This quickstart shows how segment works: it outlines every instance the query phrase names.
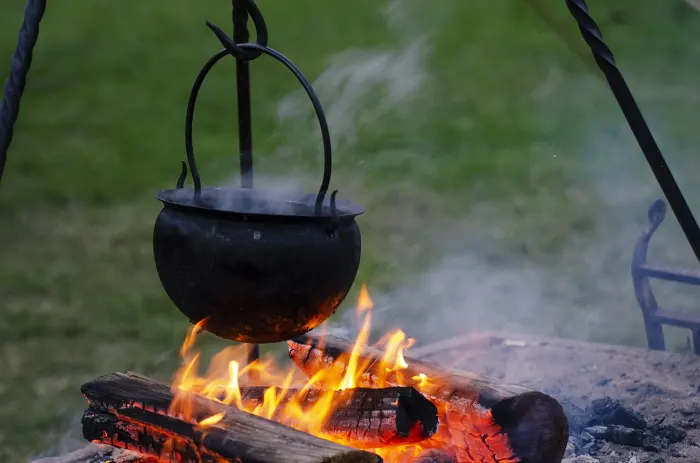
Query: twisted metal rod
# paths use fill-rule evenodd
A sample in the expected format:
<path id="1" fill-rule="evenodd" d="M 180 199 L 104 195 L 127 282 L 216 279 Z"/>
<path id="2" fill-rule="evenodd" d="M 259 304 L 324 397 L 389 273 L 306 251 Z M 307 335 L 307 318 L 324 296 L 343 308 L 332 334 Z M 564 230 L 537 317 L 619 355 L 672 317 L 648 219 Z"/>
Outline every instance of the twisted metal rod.
<path id="1" fill-rule="evenodd" d="M 613 54 L 604 42 L 600 29 L 589 13 L 585 0 L 566 0 L 567 7 L 578 24 L 581 34 L 591 50 L 598 66 L 603 73 L 644 155 L 683 231 L 696 257 L 700 262 L 700 229 L 657 144 L 632 94 L 615 62 Z"/>
<path id="2" fill-rule="evenodd" d="M 15 123 L 19 116 L 20 102 L 26 85 L 26 81 L 33 57 L 33 49 L 38 39 L 40 24 L 46 8 L 46 0 L 28 0 L 25 7 L 24 20 L 18 35 L 18 43 L 12 59 L 10 74 L 5 83 L 3 100 L 0 104 L 0 182 L 2 178 L 7 158 L 7 153 L 13 137 Z"/>

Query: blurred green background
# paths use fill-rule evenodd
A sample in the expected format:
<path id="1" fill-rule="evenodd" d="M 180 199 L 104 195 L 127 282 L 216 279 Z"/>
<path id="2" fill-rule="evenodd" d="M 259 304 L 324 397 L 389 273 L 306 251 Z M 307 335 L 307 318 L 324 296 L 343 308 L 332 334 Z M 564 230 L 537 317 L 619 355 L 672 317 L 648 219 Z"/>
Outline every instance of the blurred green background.
<path id="1" fill-rule="evenodd" d="M 647 206 L 661 194 L 604 81 L 595 68 L 563 0 L 435 0 L 359 0 L 344 2 L 259 0 L 270 30 L 270 45 L 286 54 L 313 80 L 327 110 L 336 147 L 333 186 L 368 209 L 359 221 L 363 231 L 363 256 L 358 282 L 345 305 L 350 308 L 361 280 L 386 304 L 378 312 L 377 330 L 399 324 L 423 343 L 469 330 L 504 328 L 615 343 L 645 345 L 640 314 L 633 297 L 629 267 L 634 241 L 645 225 Z M 76 0 L 49 3 L 0 192 L 0 462 L 16 463 L 56 448 L 83 411 L 80 383 L 106 372 L 132 370 L 168 380 L 178 363 L 178 349 L 188 324 L 163 293 L 152 260 L 151 232 L 160 207 L 153 193 L 174 186 L 183 154 L 184 111 L 189 89 L 200 66 L 220 46 L 203 22 L 207 19 L 230 29 L 230 2 Z M 681 0 L 590 0 L 589 4 L 692 206 L 700 199 L 697 120 L 700 113 L 700 13 Z M 257 186 L 294 186 L 314 191 L 320 179 L 320 141 L 309 106 L 288 74 L 274 62 L 262 59 L 253 64 L 254 137 Z M 217 67 L 205 85 L 198 109 L 195 140 L 204 184 L 223 184 L 237 181 L 234 64 L 229 60 Z M 652 254 L 656 259 L 693 265 L 693 258 L 674 218 L 670 215 L 654 243 Z M 8 69 L 23 11 L 22 0 L 0 2 L 0 65 Z M 659 299 L 680 304 L 697 300 L 690 292 L 661 287 Z M 684 349 L 686 333 L 671 332 L 672 348 Z"/>

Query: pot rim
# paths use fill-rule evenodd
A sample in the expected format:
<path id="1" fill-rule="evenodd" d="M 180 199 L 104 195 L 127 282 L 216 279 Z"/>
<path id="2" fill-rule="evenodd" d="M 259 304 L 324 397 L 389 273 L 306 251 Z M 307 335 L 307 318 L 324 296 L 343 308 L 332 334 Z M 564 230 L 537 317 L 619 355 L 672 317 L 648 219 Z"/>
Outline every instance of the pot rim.
<path id="1" fill-rule="evenodd" d="M 332 219 L 330 198 L 324 201 L 320 216 L 315 214 L 316 194 L 279 192 L 271 190 L 244 188 L 204 187 L 201 191 L 201 196 L 195 200 L 194 188 L 179 188 L 157 191 L 156 198 L 163 203 L 181 208 L 237 216 L 281 217 L 319 219 Z M 366 212 L 363 207 L 351 201 L 343 199 L 336 199 L 337 217 L 341 219 L 353 218 Z M 230 203 L 222 207 L 223 202 Z"/>

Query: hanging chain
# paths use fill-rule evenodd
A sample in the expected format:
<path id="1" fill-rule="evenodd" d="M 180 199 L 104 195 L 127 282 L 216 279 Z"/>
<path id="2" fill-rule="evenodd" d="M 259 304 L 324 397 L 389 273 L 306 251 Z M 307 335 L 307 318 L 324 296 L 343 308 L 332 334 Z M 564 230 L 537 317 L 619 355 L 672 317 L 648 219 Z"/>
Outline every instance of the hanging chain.
<path id="1" fill-rule="evenodd" d="M 46 0 L 28 0 L 25 8 L 24 19 L 18 35 L 18 43 L 12 59 L 10 74 L 5 83 L 3 100 L 0 104 L 0 182 L 2 177 L 7 158 L 7 153 L 13 137 L 14 127 L 19 115 L 20 101 L 24 91 L 27 77 L 32 61 L 34 47 L 38 39 L 40 23 L 44 15 L 46 7 Z"/>

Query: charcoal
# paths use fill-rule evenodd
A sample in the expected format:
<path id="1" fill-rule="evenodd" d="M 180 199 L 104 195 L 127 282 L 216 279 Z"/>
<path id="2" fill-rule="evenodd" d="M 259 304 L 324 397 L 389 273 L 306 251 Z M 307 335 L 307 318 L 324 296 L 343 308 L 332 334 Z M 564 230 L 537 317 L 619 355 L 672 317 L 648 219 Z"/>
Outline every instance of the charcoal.
<path id="1" fill-rule="evenodd" d="M 594 455 L 604 446 L 604 442 L 601 440 L 593 440 L 582 447 L 582 453 L 588 454 L 590 455 Z"/>
<path id="2" fill-rule="evenodd" d="M 614 444 L 643 448 L 649 451 L 659 452 L 669 447 L 671 443 L 679 442 L 685 438 L 685 434 L 683 430 L 677 427 L 671 426 L 660 426 L 653 432 L 629 428 L 624 426 L 614 425 L 603 426 L 598 425 L 586 427 L 581 434 L 581 439 L 589 442 L 582 447 L 585 449 L 593 443 L 600 441 L 605 441 Z"/>
<path id="3" fill-rule="evenodd" d="M 669 447 L 670 444 L 667 438 L 657 436 L 649 433 L 645 433 L 643 439 L 642 448 L 648 451 L 659 452 Z"/>
<path id="4" fill-rule="evenodd" d="M 679 423 L 679 426 L 684 429 L 696 429 L 698 426 L 698 422 L 696 418 L 690 418 Z"/>
<path id="5" fill-rule="evenodd" d="M 700 408 L 695 406 L 693 407 L 685 408 L 678 410 L 679 413 L 684 416 L 694 416 L 700 413 Z"/>
<path id="6" fill-rule="evenodd" d="M 607 426 L 592 426 L 584 428 L 584 431 L 593 438 L 598 438 L 603 439 L 607 438 L 608 434 L 609 434 L 609 430 Z"/>
<path id="7" fill-rule="evenodd" d="M 670 444 L 678 443 L 684 440 L 687 434 L 685 430 L 680 427 L 671 425 L 660 425 L 653 428 L 652 433 L 656 436 L 668 440 Z"/>
<path id="8" fill-rule="evenodd" d="M 593 417 L 590 412 L 583 409 L 577 406 L 569 400 L 565 399 L 559 399 L 560 402 L 568 419 L 570 431 L 570 435 L 575 435 L 579 433 L 586 427 Z"/>
<path id="9" fill-rule="evenodd" d="M 593 400 L 590 407 L 593 417 L 587 424 L 589 426 L 604 425 L 602 426 L 615 425 L 633 429 L 642 430 L 647 427 L 646 420 L 638 413 L 620 402 L 609 397 L 605 397 L 599 399 Z"/>
<path id="10" fill-rule="evenodd" d="M 645 433 L 639 430 L 617 425 L 611 425 L 607 426 L 594 426 L 585 428 L 585 431 L 592 435 L 594 438 L 604 440 L 616 444 L 638 447 L 642 447 L 644 444 Z"/>

